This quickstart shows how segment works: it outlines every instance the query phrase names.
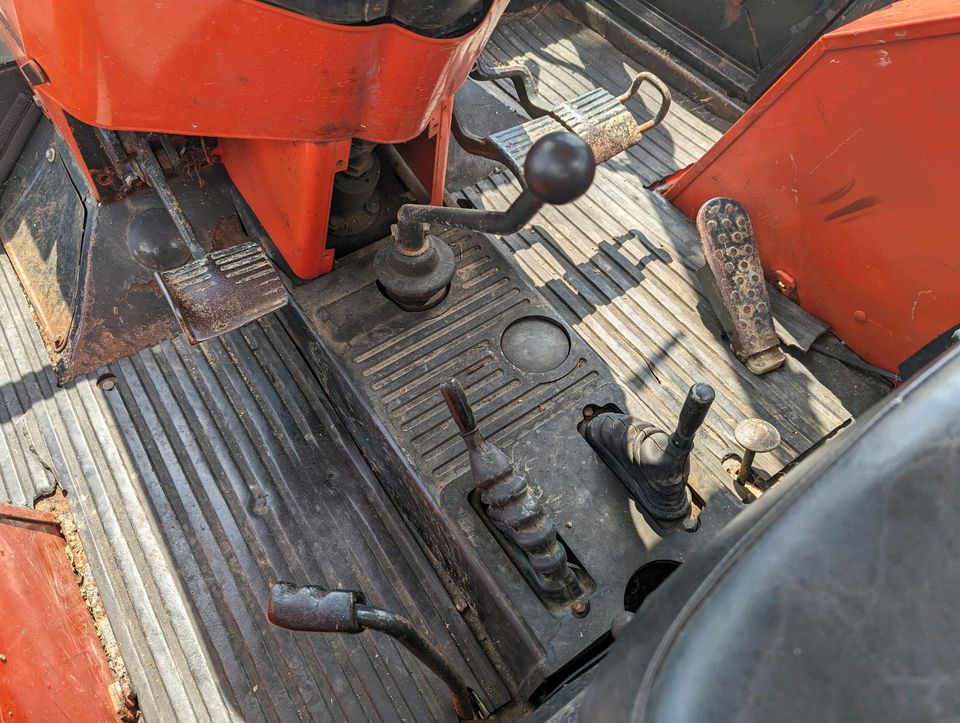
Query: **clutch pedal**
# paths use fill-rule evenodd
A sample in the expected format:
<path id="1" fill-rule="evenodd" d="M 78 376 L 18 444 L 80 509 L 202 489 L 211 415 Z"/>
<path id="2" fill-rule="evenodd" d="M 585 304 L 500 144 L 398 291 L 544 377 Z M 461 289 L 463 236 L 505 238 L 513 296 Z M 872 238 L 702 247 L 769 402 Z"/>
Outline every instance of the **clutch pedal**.
<path id="1" fill-rule="evenodd" d="M 214 251 L 182 266 L 154 274 L 189 342 L 195 344 L 238 328 L 287 304 L 287 292 L 278 273 L 257 242 L 250 241 L 230 248 Z"/>
<path id="2" fill-rule="evenodd" d="M 288 298 L 286 290 L 275 267 L 255 240 L 207 253 L 166 180 L 164 172 L 144 135 L 123 132 L 121 137 L 126 149 L 136 161 L 141 177 L 153 187 L 194 259 L 180 267 L 155 272 L 155 277 L 177 320 L 190 343 L 195 344 L 236 329 L 286 305 Z"/>
<path id="3" fill-rule="evenodd" d="M 637 75 L 628 90 L 616 97 L 602 88 L 597 88 L 570 101 L 556 106 L 548 111 L 530 100 L 532 83 L 529 79 L 524 83 L 516 77 L 516 69 L 512 67 L 503 69 L 485 68 L 483 80 L 503 78 L 512 80 L 517 87 L 521 102 L 534 119 L 480 139 L 464 129 L 454 113 L 454 132 L 457 140 L 467 152 L 493 159 L 504 164 L 523 182 L 523 164 L 528 151 L 535 142 L 547 134 L 560 131 L 572 132 L 579 136 L 591 147 L 596 164 L 601 164 L 640 142 L 644 133 L 656 126 L 664 119 L 672 102 L 670 91 L 662 81 L 650 72 L 642 72 Z M 661 104 L 654 118 L 640 124 L 626 107 L 626 103 L 634 97 L 644 82 L 652 84 L 661 97 Z"/>

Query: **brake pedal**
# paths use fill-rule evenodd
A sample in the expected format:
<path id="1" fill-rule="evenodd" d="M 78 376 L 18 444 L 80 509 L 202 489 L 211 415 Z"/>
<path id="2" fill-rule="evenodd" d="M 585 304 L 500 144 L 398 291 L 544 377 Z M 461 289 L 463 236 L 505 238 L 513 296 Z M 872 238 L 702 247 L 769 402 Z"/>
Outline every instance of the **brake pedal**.
<path id="1" fill-rule="evenodd" d="M 214 251 L 182 266 L 154 274 L 190 344 L 195 344 L 236 329 L 286 305 L 288 299 L 285 287 L 276 269 L 256 242 L 250 241 L 230 248 Z"/>
<path id="2" fill-rule="evenodd" d="M 753 229 L 749 216 L 741 203 L 729 198 L 719 197 L 707 201 L 697 214 L 697 226 L 706 260 L 715 280 L 722 304 L 732 323 L 731 341 L 734 352 L 752 373 L 759 375 L 773 371 L 783 365 L 785 360 L 773 322 L 773 316 Z"/>
<path id="3" fill-rule="evenodd" d="M 560 131 L 572 132 L 579 136 L 591 147 L 596 164 L 601 164 L 640 142 L 644 133 L 656 126 L 665 118 L 672 101 L 670 91 L 660 79 L 648 72 L 641 72 L 636 76 L 629 89 L 616 98 L 603 88 L 597 88 L 570 101 L 559 105 L 546 112 L 538 107 L 533 108 L 539 113 L 532 114 L 529 102 L 523 104 L 534 119 L 483 138 L 475 137 L 465 130 L 454 115 L 454 132 L 459 143 L 467 152 L 487 157 L 504 164 L 523 182 L 523 164 L 528 151 L 535 142 L 547 134 Z M 654 118 L 640 124 L 626 107 L 626 103 L 634 97 L 644 82 L 652 84 L 661 97 L 661 104 Z M 487 79 L 510 76 L 487 68 Z"/>
<path id="4" fill-rule="evenodd" d="M 194 260 L 176 268 L 155 272 L 154 276 L 189 342 L 195 344 L 236 329 L 286 305 L 288 299 L 285 287 L 275 267 L 255 240 L 220 250 L 206 252 L 171 188 L 146 136 L 125 132 L 119 136 L 142 176 L 156 192 Z"/>

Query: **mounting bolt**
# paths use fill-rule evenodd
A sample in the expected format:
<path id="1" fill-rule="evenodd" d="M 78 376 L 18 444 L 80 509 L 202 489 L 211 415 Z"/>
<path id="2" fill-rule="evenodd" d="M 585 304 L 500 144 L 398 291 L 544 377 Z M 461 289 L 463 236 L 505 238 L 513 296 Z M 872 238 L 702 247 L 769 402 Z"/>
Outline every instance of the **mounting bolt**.
<path id="1" fill-rule="evenodd" d="M 99 389 L 106 391 L 111 391 L 117 386 L 117 379 L 115 375 L 111 373 L 105 373 L 98 378 L 96 383 Z"/>
<path id="2" fill-rule="evenodd" d="M 868 318 L 866 312 L 858 309 L 853 312 L 853 318 L 856 322 L 861 323 L 866 323 Z"/>
<path id="3" fill-rule="evenodd" d="M 45 157 L 48 162 L 54 162 L 56 158 L 56 151 L 54 147 L 49 147 L 45 153 Z"/>
<path id="4" fill-rule="evenodd" d="M 739 423 L 735 429 L 735 437 L 737 441 L 745 450 L 737 475 L 737 479 L 742 485 L 751 480 L 753 476 L 752 467 L 756 452 L 769 452 L 778 447 L 781 441 L 780 433 L 773 425 L 763 420 L 755 418 L 750 418 Z"/>
<path id="5" fill-rule="evenodd" d="M 687 532 L 695 532 L 699 530 L 700 524 L 699 515 L 691 514 L 682 520 L 681 525 L 682 529 Z"/>
<path id="6" fill-rule="evenodd" d="M 581 598 L 574 601 L 571 606 L 571 610 L 574 616 L 580 618 L 584 617 L 590 612 L 590 605 L 588 601 Z"/>

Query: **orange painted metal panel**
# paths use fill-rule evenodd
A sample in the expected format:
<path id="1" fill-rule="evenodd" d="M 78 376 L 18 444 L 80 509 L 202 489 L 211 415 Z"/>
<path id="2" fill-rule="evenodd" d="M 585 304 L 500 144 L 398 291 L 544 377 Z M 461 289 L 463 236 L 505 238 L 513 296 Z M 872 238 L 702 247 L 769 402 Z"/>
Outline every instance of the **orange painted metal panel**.
<path id="1" fill-rule="evenodd" d="M 799 304 L 830 324 L 839 337 L 867 361 L 890 370 L 943 331 L 960 322 L 960 246 L 954 209 L 960 181 L 960 95 L 953 91 L 953 78 L 960 70 L 960 5 L 953 0 L 904 0 L 822 37 L 727 133 L 702 159 L 672 181 L 665 194 L 691 218 L 710 197 L 724 195 L 740 199 L 752 216 L 765 271 L 772 282 L 779 271 L 794 280 Z"/>
<path id="2" fill-rule="evenodd" d="M 107 690 L 113 678 L 65 554 L 65 543 L 51 514 L 0 504 L 0 668 L 0 718 L 4 721 L 51 721 L 104 722 L 118 720 Z"/>
<path id="3" fill-rule="evenodd" d="M 327 143 L 246 139 L 223 139 L 217 150 L 232 180 L 254 212 L 290 268 L 301 279 L 309 280 L 330 271 L 334 262 L 334 251 L 325 247 L 330 213 L 334 175 L 347 167 L 351 140 Z M 413 140 L 398 147 L 431 195 L 431 204 L 442 204 L 453 101 L 451 97 L 441 102 L 423 132 Z"/>
<path id="4" fill-rule="evenodd" d="M 87 124 L 115 129 L 272 140 L 334 141 L 353 136 L 379 142 L 401 142 L 419 135 L 436 107 L 462 84 L 508 2 L 495 0 L 483 21 L 472 32 L 456 38 L 428 38 L 391 23 L 366 26 L 344 26 L 322 22 L 254 0 L 0 0 L 7 24 L 22 41 L 23 55 L 38 62 L 50 80 L 36 90 Z"/>
<path id="5" fill-rule="evenodd" d="M 334 258 L 333 250 L 325 248 L 335 173 L 346 168 L 351 144 L 349 139 L 333 143 L 319 143 L 246 139 L 224 139 L 217 150 L 232 180 L 252 209 L 292 271 L 301 279 L 311 279 L 332 269 Z"/>

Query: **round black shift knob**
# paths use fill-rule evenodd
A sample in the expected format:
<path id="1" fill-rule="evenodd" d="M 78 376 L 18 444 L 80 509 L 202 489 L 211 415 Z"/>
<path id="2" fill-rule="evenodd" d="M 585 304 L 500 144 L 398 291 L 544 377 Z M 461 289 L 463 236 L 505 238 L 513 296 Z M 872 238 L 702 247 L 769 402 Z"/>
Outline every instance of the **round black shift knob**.
<path id="1" fill-rule="evenodd" d="M 592 150 L 587 143 L 578 136 L 569 132 L 553 132 L 537 140 L 528 152 L 524 165 L 524 173 L 528 189 L 543 202 L 555 205 L 568 203 L 582 196 L 589 188 L 595 176 L 596 166 Z"/>

